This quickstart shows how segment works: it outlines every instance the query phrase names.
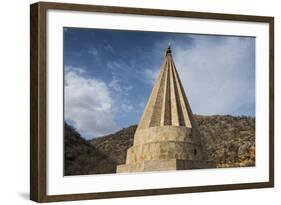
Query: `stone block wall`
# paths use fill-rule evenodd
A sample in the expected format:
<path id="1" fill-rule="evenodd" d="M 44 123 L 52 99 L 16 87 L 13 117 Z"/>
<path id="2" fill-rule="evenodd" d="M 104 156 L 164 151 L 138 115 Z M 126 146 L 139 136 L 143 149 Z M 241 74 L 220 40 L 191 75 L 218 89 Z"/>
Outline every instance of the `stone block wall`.
<path id="1" fill-rule="evenodd" d="M 154 142 L 170 141 L 185 142 L 191 142 L 196 144 L 200 144 L 201 143 L 200 139 L 200 135 L 198 131 L 195 129 L 190 128 L 182 126 L 162 126 L 158 127 L 152 127 L 144 129 L 137 129 L 137 130 L 134 137 L 134 146 L 141 144 L 149 143 Z"/>
<path id="2" fill-rule="evenodd" d="M 162 126 L 160 127 L 152 127 L 144 129 L 138 129 L 135 134 L 134 141 L 134 145 L 127 150 L 126 164 L 137 163 L 142 161 L 157 160 L 169 160 L 173 159 L 186 160 L 205 160 L 205 154 L 202 149 L 200 140 L 200 136 L 199 132 L 192 128 L 181 126 Z"/>
<path id="3" fill-rule="evenodd" d="M 154 142 L 141 145 L 133 146 L 132 147 L 128 149 L 126 163 L 136 163 L 141 161 L 154 160 L 166 160 L 170 159 L 193 160 L 202 160 L 203 158 L 201 147 L 200 145 L 187 142 L 166 141 L 168 142 Z"/>

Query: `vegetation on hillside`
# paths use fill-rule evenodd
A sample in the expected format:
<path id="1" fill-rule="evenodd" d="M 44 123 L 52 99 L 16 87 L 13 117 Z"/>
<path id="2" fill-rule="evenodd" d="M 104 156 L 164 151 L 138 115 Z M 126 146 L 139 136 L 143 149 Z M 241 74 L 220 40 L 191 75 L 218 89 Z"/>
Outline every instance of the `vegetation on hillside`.
<path id="1" fill-rule="evenodd" d="M 116 168 L 116 163 L 103 153 L 94 147 L 87 141 L 83 139 L 80 135 L 74 128 L 70 126 L 65 123 L 64 130 L 64 175 L 83 175 L 87 174 L 110 173 L 114 173 Z"/>
<path id="2" fill-rule="evenodd" d="M 251 117 L 247 117 L 243 116 L 239 117 L 234 117 L 229 115 L 223 116 L 218 115 L 210 116 L 203 116 L 195 115 L 195 119 L 197 123 L 202 137 L 202 141 L 207 153 L 208 159 L 217 163 L 217 167 L 234 167 L 255 166 L 255 119 Z"/>
<path id="3" fill-rule="evenodd" d="M 202 139 L 203 144 L 207 153 L 208 160 L 217 162 L 217 167 L 236 167 L 255 166 L 255 119 L 251 117 L 236 117 L 228 115 L 224 116 L 219 115 L 207 116 L 195 115 L 194 118 L 197 123 Z M 130 126 L 112 134 L 86 141 L 72 128 L 66 124 L 65 129 L 65 167 L 66 175 L 81 174 L 108 173 L 114 173 L 117 165 L 125 163 L 127 149 L 133 145 L 133 138 L 137 125 Z"/>

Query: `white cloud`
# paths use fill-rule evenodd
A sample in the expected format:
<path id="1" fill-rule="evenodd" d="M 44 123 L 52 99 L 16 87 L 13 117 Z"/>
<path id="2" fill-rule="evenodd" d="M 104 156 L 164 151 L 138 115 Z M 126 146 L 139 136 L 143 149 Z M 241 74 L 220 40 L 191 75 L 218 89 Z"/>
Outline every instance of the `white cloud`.
<path id="1" fill-rule="evenodd" d="M 253 43 L 245 39 L 234 37 L 228 37 L 218 40 L 210 40 L 210 37 L 205 36 L 195 37 L 195 46 L 191 49 L 186 49 L 179 47 L 173 48 L 174 52 L 173 54 L 175 63 L 185 90 L 194 113 L 207 114 L 235 114 L 241 115 L 250 111 L 244 111 L 255 104 L 255 83 L 254 58 Z"/>
<path id="2" fill-rule="evenodd" d="M 145 82 L 149 83 L 150 84 L 154 85 L 155 82 L 157 77 L 158 77 L 159 72 L 160 68 L 158 69 L 144 69 L 143 74 L 146 80 Z"/>
<path id="3" fill-rule="evenodd" d="M 121 109 L 125 112 L 131 112 L 133 110 L 133 106 L 130 104 L 123 103 L 122 105 L 121 103 Z"/>
<path id="4" fill-rule="evenodd" d="M 80 75 L 84 74 L 85 72 L 84 68 L 80 67 L 66 66 L 65 65 L 64 70 L 66 73 L 72 72 L 76 73 Z"/>
<path id="5" fill-rule="evenodd" d="M 128 92 L 133 89 L 133 86 L 131 85 L 124 85 L 124 84 L 123 80 L 114 73 L 112 73 L 112 79 L 109 83 L 108 86 L 114 90 L 114 91 L 119 93 L 121 96 L 121 94 L 123 95 L 127 95 L 128 97 L 129 93 Z"/>
<path id="6" fill-rule="evenodd" d="M 97 57 L 99 54 L 97 49 L 93 48 L 92 48 L 88 50 L 89 51 L 87 52 L 95 57 Z"/>
<path id="7" fill-rule="evenodd" d="M 253 44 L 240 38 L 228 37 L 215 41 L 205 36 L 196 36 L 191 47 L 185 46 L 185 47 L 178 43 L 172 44 L 173 55 L 175 63 L 188 98 L 194 113 L 203 114 L 245 114 L 244 109 L 255 103 L 254 65 L 251 65 L 254 61 L 253 51 L 249 52 Z M 75 126 L 84 137 L 88 137 L 100 136 L 114 132 L 119 128 L 113 119 L 121 119 L 121 115 L 126 115 L 141 109 L 140 114 L 146 102 L 139 102 L 139 104 L 132 104 L 129 97 L 132 92 L 133 87 L 129 83 L 136 79 L 143 79 L 152 86 L 155 82 L 161 65 L 154 66 L 149 69 L 137 69 L 135 63 L 129 63 L 120 59 L 113 61 L 108 61 L 105 65 L 112 75 L 110 81 L 107 85 L 105 82 L 95 78 L 88 78 L 83 68 L 79 68 L 68 66 L 65 69 L 65 120 L 75 121 Z M 152 48 L 155 52 L 159 52 L 159 42 Z M 99 55 L 95 49 L 88 52 L 94 55 Z M 149 66 L 141 64 L 137 66 Z"/>
<path id="8" fill-rule="evenodd" d="M 66 66 L 65 81 L 65 119 L 75 122 L 75 127 L 85 138 L 89 138 L 103 135 L 108 134 L 117 129 L 117 126 L 113 120 L 114 116 L 113 107 L 113 101 L 110 95 L 109 89 L 106 84 L 102 81 L 94 78 L 88 78 L 83 75 L 84 71 L 80 68 Z"/>
<path id="9" fill-rule="evenodd" d="M 105 50 L 111 52 L 113 52 L 113 48 L 110 44 L 106 44 L 104 47 Z"/>
<path id="10" fill-rule="evenodd" d="M 118 80 L 116 76 L 113 76 L 113 77 L 110 83 L 109 82 L 109 87 L 111 87 L 114 91 L 118 92 L 122 92 L 123 90 L 123 89 L 120 83 L 121 83 L 121 81 L 119 78 Z"/>
<path id="11" fill-rule="evenodd" d="M 134 89 L 132 85 L 124 85 L 124 84 L 123 80 L 114 73 L 112 73 L 112 79 L 108 85 L 108 86 L 111 90 L 111 92 L 115 102 L 113 103 L 115 104 L 114 108 L 114 112 L 118 114 L 119 112 L 119 114 L 123 112 L 127 113 L 133 110 L 133 106 L 128 98 L 130 90 Z"/>

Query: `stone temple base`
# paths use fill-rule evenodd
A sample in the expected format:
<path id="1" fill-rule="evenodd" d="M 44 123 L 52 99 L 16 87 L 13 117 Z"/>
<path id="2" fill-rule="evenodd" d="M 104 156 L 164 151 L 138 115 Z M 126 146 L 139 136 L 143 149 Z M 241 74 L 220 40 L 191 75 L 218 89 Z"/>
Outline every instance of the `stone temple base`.
<path id="1" fill-rule="evenodd" d="M 170 160 L 155 160 L 143 161 L 138 163 L 128 164 L 118 165 L 116 171 L 117 173 L 134 172 L 156 171 L 180 170 L 200 169 L 211 168 L 216 168 L 216 167 L 215 163 L 210 161 L 190 160 L 182 160 L 172 159 Z"/>

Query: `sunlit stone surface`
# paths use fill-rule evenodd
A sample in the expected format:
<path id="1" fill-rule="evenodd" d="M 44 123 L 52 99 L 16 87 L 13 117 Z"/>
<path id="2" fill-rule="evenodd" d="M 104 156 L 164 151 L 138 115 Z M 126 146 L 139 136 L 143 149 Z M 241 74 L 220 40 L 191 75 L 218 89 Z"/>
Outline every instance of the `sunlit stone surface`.
<path id="1" fill-rule="evenodd" d="M 194 121 L 192 112 L 183 88 L 172 57 L 172 52 L 169 46 L 165 53 L 164 62 L 157 80 L 155 84 L 144 111 L 134 137 L 134 145 L 127 150 L 126 164 L 117 166 L 117 172 L 135 172 L 152 171 L 175 170 L 197 169 L 206 168 L 211 168 L 215 167 L 215 163 L 206 160 L 206 156 L 201 143 L 200 134 Z"/>

